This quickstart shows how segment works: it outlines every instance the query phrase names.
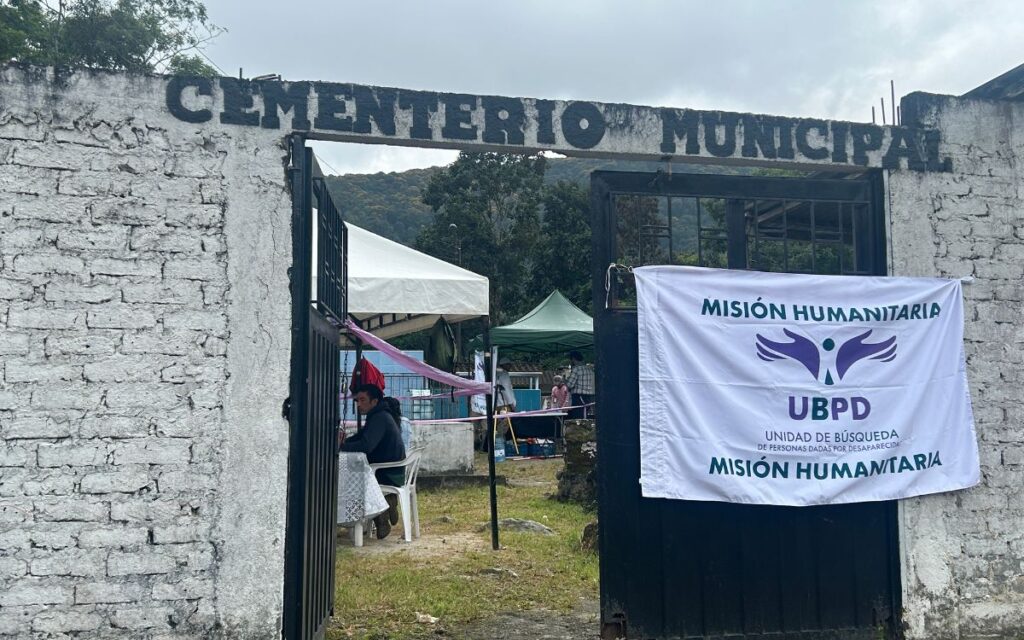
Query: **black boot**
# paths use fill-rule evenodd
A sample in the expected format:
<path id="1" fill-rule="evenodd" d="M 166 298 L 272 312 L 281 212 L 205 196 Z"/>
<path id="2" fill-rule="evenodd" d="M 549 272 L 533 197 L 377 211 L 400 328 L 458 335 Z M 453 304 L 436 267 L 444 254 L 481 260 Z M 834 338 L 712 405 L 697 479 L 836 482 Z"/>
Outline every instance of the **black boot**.
<path id="1" fill-rule="evenodd" d="M 394 494 L 386 494 L 385 499 L 389 506 L 388 513 L 387 513 L 389 521 L 391 525 L 395 525 L 399 522 L 398 501 L 399 503 L 398 496 Z"/>
<path id="2" fill-rule="evenodd" d="M 376 530 L 376 535 L 377 539 L 384 539 L 391 533 L 391 525 L 387 513 L 375 517 L 374 522 Z"/>

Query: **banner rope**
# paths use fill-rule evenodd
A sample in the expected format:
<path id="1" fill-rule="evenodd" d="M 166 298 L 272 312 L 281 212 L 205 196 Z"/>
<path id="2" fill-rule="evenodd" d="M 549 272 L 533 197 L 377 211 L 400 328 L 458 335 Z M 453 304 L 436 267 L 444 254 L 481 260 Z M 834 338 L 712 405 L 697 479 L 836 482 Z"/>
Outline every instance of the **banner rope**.
<path id="1" fill-rule="evenodd" d="M 610 295 L 612 271 L 621 270 L 630 273 L 634 270 L 631 267 L 613 262 L 609 264 L 609 265 L 606 271 L 605 284 L 606 299 L 605 302 L 605 309 L 610 308 Z"/>

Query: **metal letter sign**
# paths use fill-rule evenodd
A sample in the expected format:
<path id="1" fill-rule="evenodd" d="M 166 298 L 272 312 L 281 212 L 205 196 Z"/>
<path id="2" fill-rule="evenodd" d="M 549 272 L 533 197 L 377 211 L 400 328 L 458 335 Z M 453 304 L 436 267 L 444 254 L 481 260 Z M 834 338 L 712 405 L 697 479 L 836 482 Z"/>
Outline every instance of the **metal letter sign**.
<path id="1" fill-rule="evenodd" d="M 836 165 L 923 171 L 952 171 L 951 159 L 940 156 L 939 131 L 905 126 L 886 126 L 810 119 L 574 101 L 570 102 L 519 98 L 439 93 L 339 83 L 258 81 L 175 77 L 168 81 L 166 99 L 168 109 L 176 118 L 198 124 L 219 118 L 219 123 L 307 132 L 319 138 L 465 150 L 519 152 L 550 150 L 570 155 L 619 156 L 625 158 L 653 160 L 669 159 L 734 164 Z"/>

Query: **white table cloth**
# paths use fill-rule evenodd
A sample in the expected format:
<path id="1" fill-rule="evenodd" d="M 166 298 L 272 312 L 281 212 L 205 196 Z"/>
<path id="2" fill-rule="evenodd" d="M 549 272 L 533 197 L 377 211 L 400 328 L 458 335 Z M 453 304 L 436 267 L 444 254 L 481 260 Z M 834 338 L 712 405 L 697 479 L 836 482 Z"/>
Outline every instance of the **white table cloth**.
<path id="1" fill-rule="evenodd" d="M 337 511 L 337 521 L 339 525 L 352 526 L 356 528 L 356 544 L 361 545 L 361 531 L 363 522 L 388 510 L 388 505 L 364 453 L 352 452 L 339 452 L 339 461 Z"/>

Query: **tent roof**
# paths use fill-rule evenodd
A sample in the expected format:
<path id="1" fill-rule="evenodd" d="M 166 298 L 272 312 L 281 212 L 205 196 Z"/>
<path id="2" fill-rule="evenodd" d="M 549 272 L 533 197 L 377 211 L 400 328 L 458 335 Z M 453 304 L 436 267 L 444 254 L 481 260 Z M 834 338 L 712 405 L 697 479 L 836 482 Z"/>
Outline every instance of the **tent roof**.
<path id="1" fill-rule="evenodd" d="M 588 349 L 593 347 L 593 319 L 562 295 L 559 291 L 555 290 L 535 308 L 514 323 L 492 329 L 490 335 L 492 344 L 506 349 L 537 353 Z"/>
<path id="2" fill-rule="evenodd" d="M 382 237 L 346 222 L 348 235 L 348 311 L 364 328 L 385 339 L 429 328 L 442 316 L 450 323 L 489 315 L 489 282 L 487 278 Z"/>

